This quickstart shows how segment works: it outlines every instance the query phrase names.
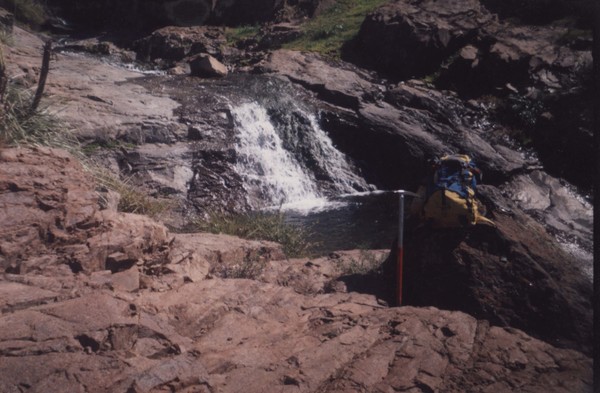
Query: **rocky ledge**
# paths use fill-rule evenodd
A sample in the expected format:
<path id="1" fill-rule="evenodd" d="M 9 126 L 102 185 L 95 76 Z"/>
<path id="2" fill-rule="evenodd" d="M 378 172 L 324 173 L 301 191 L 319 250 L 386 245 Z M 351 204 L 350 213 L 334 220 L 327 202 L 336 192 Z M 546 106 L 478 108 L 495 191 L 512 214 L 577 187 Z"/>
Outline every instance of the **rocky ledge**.
<path id="1" fill-rule="evenodd" d="M 62 151 L 43 149 L 3 149 L 0 155 L 0 205 L 10 207 L 1 211 L 0 248 L 0 324 L 0 389 L 4 392 L 36 391 L 143 392 L 257 392 L 265 390 L 288 392 L 410 391 L 477 392 L 508 391 L 555 392 L 591 392 L 591 360 L 580 352 L 559 348 L 530 337 L 518 329 L 498 327 L 458 311 L 408 307 L 388 308 L 371 295 L 345 291 L 342 265 L 357 255 L 350 252 L 322 258 L 285 261 L 278 244 L 207 234 L 171 234 L 161 225 L 138 215 L 118 213 L 99 204 L 94 184 L 72 157 Z M 224 272 L 247 263 L 264 265 L 264 270 L 252 278 L 225 278 Z"/>

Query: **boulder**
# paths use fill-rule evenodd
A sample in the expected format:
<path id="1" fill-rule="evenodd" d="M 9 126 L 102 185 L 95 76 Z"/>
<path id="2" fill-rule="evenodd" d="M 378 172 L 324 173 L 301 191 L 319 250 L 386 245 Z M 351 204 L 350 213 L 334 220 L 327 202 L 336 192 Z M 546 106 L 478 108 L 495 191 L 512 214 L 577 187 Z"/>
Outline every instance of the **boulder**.
<path id="1" fill-rule="evenodd" d="M 227 75 L 228 71 L 226 66 L 213 57 L 207 54 L 200 54 L 189 61 L 192 76 L 207 77 L 223 77 Z"/>
<path id="2" fill-rule="evenodd" d="M 464 98 L 492 96 L 501 98 L 490 101 L 497 104 L 498 120 L 511 128 L 516 128 L 522 140 L 528 141 L 540 153 L 540 157 L 552 174 L 566 178 L 586 190 L 591 189 L 591 177 L 583 175 L 593 165 L 592 138 L 592 82 L 591 30 L 579 30 L 563 25 L 541 26 L 514 25 L 508 22 L 499 22 L 475 0 L 445 2 L 442 6 L 436 1 L 406 1 L 391 2 L 379 8 L 366 18 L 356 39 L 346 49 L 344 58 L 362 66 L 378 71 L 381 75 L 396 81 L 415 77 L 433 80 L 437 88 L 456 90 Z"/>
<path id="3" fill-rule="evenodd" d="M 571 23 L 576 23 L 577 27 L 582 28 L 590 28 L 593 24 L 594 5 L 592 0 L 578 0 L 574 1 L 556 0 L 534 0 L 523 2 L 516 0 L 482 0 L 482 4 L 491 11 L 498 14 L 501 18 L 508 19 L 516 19 L 521 23 L 537 25 L 543 25 L 558 21 L 567 19 Z"/>
<path id="4" fill-rule="evenodd" d="M 287 2 L 284 0 L 260 0 L 256 1 L 250 0 L 216 0 L 214 10 L 210 22 L 213 24 L 232 26 L 252 25 L 263 22 L 274 20 L 278 12 L 284 8 Z"/>
<path id="5" fill-rule="evenodd" d="M 355 40 L 346 50 L 345 58 L 350 59 L 365 67 L 370 68 L 397 79 L 405 79 L 424 76 L 436 71 L 445 59 L 476 38 L 481 28 L 492 21 L 494 17 L 480 5 L 479 0 L 455 0 L 441 3 L 434 0 L 419 1 L 413 0 L 402 0 L 385 4 L 369 15 L 365 19 Z"/>
<path id="6" fill-rule="evenodd" d="M 569 90 L 579 85 L 583 74 L 591 69 L 592 59 L 590 50 L 575 50 L 563 44 L 564 37 L 569 35 L 569 28 L 554 26 L 550 27 L 538 26 L 512 26 L 504 24 L 490 23 L 479 31 L 480 40 L 473 40 L 458 52 L 458 56 L 447 60 L 446 66 L 441 68 L 436 84 L 442 87 L 454 89 L 465 95 L 479 95 L 505 87 L 508 82 L 519 92 L 524 94 L 533 89 L 544 91 Z"/>
<path id="7" fill-rule="evenodd" d="M 558 245 L 554 237 L 549 234 L 544 227 L 525 214 L 509 199 L 503 196 L 495 187 L 481 185 L 478 189 L 480 198 L 484 203 L 495 226 L 480 225 L 462 230 L 458 229 L 438 230 L 421 227 L 410 231 L 405 240 L 404 297 L 406 304 L 422 307 L 432 306 L 450 310 L 460 310 L 481 319 L 489 320 L 493 325 L 515 327 L 557 346 L 577 349 L 586 353 L 591 353 L 592 331 L 592 287 L 591 276 L 585 274 L 586 262 L 568 253 Z M 387 279 L 389 289 L 386 299 L 394 299 L 393 289 L 395 284 L 390 277 L 395 277 L 397 254 L 393 247 L 390 257 L 384 266 L 382 280 Z"/>
<path id="8" fill-rule="evenodd" d="M 27 149 L 5 149 L 0 152 L 0 199 L 5 207 L 0 213 L 3 224 L 0 234 L 0 268 L 6 272 L 22 274 L 33 271 L 50 274 L 65 265 L 75 273 L 83 271 L 88 273 L 106 269 L 116 272 L 128 269 L 168 243 L 166 228 L 144 216 L 120 213 L 108 210 L 100 210 L 98 194 L 94 191 L 94 183 L 78 161 L 63 151 L 43 148 L 33 150 Z"/>
<path id="9" fill-rule="evenodd" d="M 216 57 L 220 57 L 221 48 L 226 42 L 223 28 L 206 26 L 182 27 L 169 26 L 156 30 L 150 35 L 135 42 L 134 47 L 137 53 L 138 59 L 145 61 L 159 59 L 175 62 L 182 60 L 186 57 L 196 55 L 200 53 L 206 53 Z"/>
<path id="10" fill-rule="evenodd" d="M 235 26 L 250 25 L 277 20 L 282 21 L 298 20 L 315 15 L 332 4 L 332 0 L 143 0 L 124 0 L 116 2 L 112 0 L 93 1 L 89 0 L 51 0 L 47 3 L 56 13 L 70 22 L 79 30 L 98 30 L 103 29 L 148 31 L 166 26 L 180 26 L 184 27 L 204 25 L 220 25 Z"/>

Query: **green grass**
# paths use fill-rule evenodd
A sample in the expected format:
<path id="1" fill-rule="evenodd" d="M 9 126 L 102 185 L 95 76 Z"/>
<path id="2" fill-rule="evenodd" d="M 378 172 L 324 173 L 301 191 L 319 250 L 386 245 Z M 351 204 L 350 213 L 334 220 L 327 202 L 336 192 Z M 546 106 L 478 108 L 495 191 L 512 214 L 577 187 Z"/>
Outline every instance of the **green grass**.
<path id="1" fill-rule="evenodd" d="M 303 228 L 286 223 L 284 219 L 284 215 L 280 212 L 249 212 L 251 213 L 228 214 L 214 214 L 206 220 L 197 220 L 191 226 L 199 230 L 214 233 L 222 233 L 236 236 L 248 239 L 273 241 L 281 244 L 284 252 L 288 257 L 296 257 L 308 255 L 310 253 L 312 245 L 308 240 L 309 233 Z"/>
<path id="2" fill-rule="evenodd" d="M 389 0 L 338 0 L 334 5 L 316 17 L 306 23 L 303 27 L 304 34 L 296 40 L 284 45 L 284 48 L 305 51 L 316 52 L 336 58 L 340 58 L 342 46 L 347 42 L 355 37 L 359 30 L 362 23 L 367 15 L 381 5 L 389 2 Z"/>
<path id="3" fill-rule="evenodd" d="M 259 37 L 260 33 L 260 25 L 244 25 L 246 26 L 233 27 L 227 28 L 225 32 L 226 40 L 229 45 L 236 46 L 240 42 L 248 39 L 255 38 Z"/>

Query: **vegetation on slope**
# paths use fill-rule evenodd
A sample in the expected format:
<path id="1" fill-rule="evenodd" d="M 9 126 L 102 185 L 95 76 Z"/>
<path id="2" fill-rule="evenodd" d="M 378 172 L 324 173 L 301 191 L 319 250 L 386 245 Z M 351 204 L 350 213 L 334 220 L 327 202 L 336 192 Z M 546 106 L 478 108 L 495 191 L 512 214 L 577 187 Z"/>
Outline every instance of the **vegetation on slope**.
<path id="1" fill-rule="evenodd" d="M 316 52 L 336 58 L 340 57 L 342 48 L 346 42 L 350 41 L 358 32 L 363 21 L 368 14 L 390 0 L 338 0 L 330 7 L 320 14 L 306 22 L 301 28 L 302 32 L 301 36 L 291 42 L 284 44 L 284 48 L 302 51 Z M 247 39 L 260 39 L 262 34 L 260 25 L 246 25 L 227 29 L 227 37 L 229 44 L 234 45 Z"/>
<path id="2" fill-rule="evenodd" d="M 290 49 L 316 52 L 335 57 L 340 57 L 342 46 L 357 34 L 363 21 L 367 15 L 378 7 L 390 0 L 338 0 L 334 5 L 306 23 L 303 27 L 303 35 L 292 42 L 285 45 L 286 48 Z"/>
<path id="3" fill-rule="evenodd" d="M 46 9 L 39 0 L 0 0 L 0 6 L 13 13 L 16 20 L 17 21 L 34 28 L 38 28 L 44 24 L 48 17 Z"/>
<path id="4" fill-rule="evenodd" d="M 44 59 L 37 88 L 34 95 L 25 87 L 13 83 L 7 74 L 5 65 L 2 45 L 0 45 L 0 146 L 26 146 L 30 147 L 43 146 L 64 149 L 80 160 L 83 166 L 94 178 L 101 189 L 114 191 L 120 194 L 118 209 L 120 211 L 144 214 L 155 218 L 167 209 L 168 204 L 150 197 L 146 193 L 134 186 L 127 179 L 123 180 L 116 175 L 108 171 L 85 154 L 78 140 L 71 134 L 66 125 L 62 123 L 48 111 L 48 106 L 40 105 L 44 91 L 45 81 L 49 68 L 51 45 L 47 43 L 44 50 Z"/>

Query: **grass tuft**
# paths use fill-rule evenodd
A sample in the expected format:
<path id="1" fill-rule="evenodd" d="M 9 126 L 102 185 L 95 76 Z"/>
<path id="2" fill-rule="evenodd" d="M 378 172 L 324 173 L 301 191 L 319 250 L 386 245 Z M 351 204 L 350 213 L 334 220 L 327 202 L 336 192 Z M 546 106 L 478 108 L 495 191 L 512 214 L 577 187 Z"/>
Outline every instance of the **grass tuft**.
<path id="1" fill-rule="evenodd" d="M 158 218 L 170 208 L 172 207 L 170 202 L 153 198 L 132 183 L 130 179 L 122 179 L 99 164 L 86 157 L 82 161 L 85 168 L 94 178 L 100 189 L 107 189 L 118 193 L 120 197 L 117 209 L 118 211 L 145 215 L 154 218 Z"/>
<path id="2" fill-rule="evenodd" d="M 6 145 L 15 145 L 44 146 L 62 148 L 71 151 L 78 150 L 78 143 L 75 138 L 70 136 L 70 133 L 64 131 L 64 125 L 59 122 L 56 118 L 47 112 L 47 108 L 43 108 L 31 111 L 31 103 L 33 98 L 33 94 L 24 88 L 8 83 L 0 116 L 0 141 Z"/>
<path id="3" fill-rule="evenodd" d="M 1 0 L 0 5 L 14 14 L 16 20 L 29 26 L 36 28 L 41 27 L 46 21 L 48 17 L 47 12 L 40 0 Z"/>
<path id="4" fill-rule="evenodd" d="M 226 29 L 225 34 L 227 42 L 230 45 L 235 46 L 239 43 L 249 39 L 257 38 L 261 35 L 260 30 L 261 29 L 259 25 L 246 25 L 244 26 L 234 27 L 230 27 Z"/>
<path id="5" fill-rule="evenodd" d="M 206 220 L 199 220 L 193 223 L 194 227 L 202 231 L 214 233 L 223 233 L 248 239 L 273 241 L 281 244 L 287 257 L 298 257 L 307 255 L 311 252 L 312 245 L 308 240 L 309 234 L 305 229 L 285 222 L 283 213 L 279 212 L 249 212 L 251 213 L 229 214 L 214 214 Z"/>

